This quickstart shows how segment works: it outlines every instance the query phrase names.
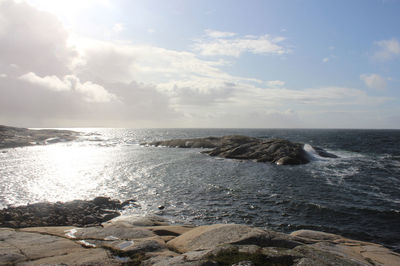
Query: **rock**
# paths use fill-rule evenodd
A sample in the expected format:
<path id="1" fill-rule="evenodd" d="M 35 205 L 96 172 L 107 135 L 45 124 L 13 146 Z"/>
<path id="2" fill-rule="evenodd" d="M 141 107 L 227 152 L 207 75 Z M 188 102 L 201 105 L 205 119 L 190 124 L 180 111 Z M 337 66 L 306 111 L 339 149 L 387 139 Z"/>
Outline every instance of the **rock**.
<path id="1" fill-rule="evenodd" d="M 78 244 L 73 241 L 59 237 L 37 233 L 16 231 L 12 229 L 0 229 L 0 265 L 46 265 L 55 264 L 59 265 L 63 264 L 74 265 L 118 265 L 118 263 L 110 258 L 110 254 L 106 250 L 100 249 L 87 249 Z"/>
<path id="2" fill-rule="evenodd" d="M 79 200 L 63 203 L 59 202 L 55 203 L 46 202 L 42 203 L 29 204 L 26 206 L 11 207 L 0 210 L 0 226 L 16 228 L 26 227 L 57 226 L 66 226 L 71 225 L 75 226 L 98 225 L 104 222 L 112 219 L 120 215 L 118 210 L 122 208 L 121 202 L 105 197 L 98 197 L 90 201 Z"/>
<path id="3" fill-rule="evenodd" d="M 139 239 L 123 241 L 114 241 L 103 245 L 107 247 L 114 251 L 115 253 L 124 255 L 125 256 L 131 256 L 140 253 L 148 253 L 158 251 L 166 250 L 167 248 L 164 241 L 159 238 L 142 238 L 144 239 Z"/>
<path id="4" fill-rule="evenodd" d="M 104 228 L 102 227 L 89 227 L 80 229 L 74 234 L 75 238 L 80 239 L 86 239 L 107 240 L 111 239 L 115 240 L 117 239 L 124 240 L 146 238 L 155 236 L 155 234 L 149 230 L 142 228 L 134 228 L 124 227 L 116 225 L 112 225 Z"/>
<path id="5" fill-rule="evenodd" d="M 169 225 L 168 221 L 165 219 L 161 217 L 153 215 L 151 216 L 146 216 L 144 217 L 132 215 L 133 216 L 120 216 L 107 222 L 102 224 L 105 228 L 111 225 L 116 225 L 128 227 L 137 227 L 144 226 L 142 227 L 155 226 L 162 226 Z"/>
<path id="6" fill-rule="evenodd" d="M 71 230 L 75 230 L 79 229 L 76 227 L 64 226 L 66 227 L 60 226 L 56 226 L 58 227 L 51 226 L 53 227 L 34 227 L 22 228 L 18 230 L 21 232 L 27 232 L 44 234 L 62 237 L 66 237 L 68 232 L 70 232 Z"/>
<path id="7" fill-rule="evenodd" d="M 192 228 L 184 226 L 150 226 L 146 227 L 127 224 L 109 222 L 108 227 L 89 227 L 85 228 L 63 227 L 51 227 L 27 228 L 16 230 L 8 228 L 0 228 L 0 265 L 156 265 L 160 266 L 175 265 L 196 265 L 200 266 L 211 265 L 350 265 L 400 265 L 400 255 L 376 244 L 348 239 L 337 235 L 307 230 L 296 231 L 289 235 L 242 225 L 226 224 L 203 226 Z M 173 238 L 172 234 L 181 234 L 165 244 L 163 237 Z M 184 253 L 179 254 L 174 251 Z"/>
<path id="8" fill-rule="evenodd" d="M 193 229 L 195 227 L 191 226 L 176 226 L 170 225 L 172 226 L 158 226 L 144 227 L 149 230 L 160 236 L 178 236 L 187 232 Z"/>
<path id="9" fill-rule="evenodd" d="M 50 129 L 38 130 L 34 130 L 23 128 L 11 127 L 0 125 L 0 149 L 5 148 L 12 148 L 19 147 L 36 145 L 41 144 L 50 144 L 60 142 L 71 141 L 77 138 L 80 133 L 72 131 L 66 130 L 54 130 Z"/>
<path id="10" fill-rule="evenodd" d="M 110 255 L 106 250 L 102 249 L 90 249 L 82 248 L 81 250 L 74 252 L 70 253 L 66 252 L 63 254 L 55 256 L 47 256 L 37 260 L 24 262 L 17 264 L 22 266 L 25 265 L 56 265 L 60 266 L 65 265 L 111 265 L 109 266 L 116 265 L 122 265 L 117 259 L 112 259 Z"/>
<path id="11" fill-rule="evenodd" d="M 260 246 L 276 245 L 280 247 L 293 247 L 300 244 L 287 237 L 286 236 L 273 232 L 269 232 L 256 228 L 243 225 L 231 224 L 214 224 L 216 225 L 201 226 L 191 230 L 172 240 L 167 243 L 168 247 L 183 253 L 189 251 L 204 249 L 212 249 L 219 245 L 224 244 L 250 245 L 252 244 Z"/>
<path id="12" fill-rule="evenodd" d="M 244 136 L 232 135 L 234 136 L 214 137 L 191 139 L 182 139 L 159 141 L 146 144 L 148 145 L 174 147 L 185 148 L 212 148 L 214 149 L 201 152 L 212 156 L 216 156 L 225 158 L 245 160 L 254 160 L 260 162 L 271 162 L 280 165 L 295 165 L 308 163 L 310 160 L 309 156 L 304 149 L 304 145 L 299 143 L 295 143 L 282 139 L 262 139 Z M 334 158 L 336 156 L 327 152 L 320 148 L 315 148 L 316 152 L 321 156 Z"/>
<path id="13" fill-rule="evenodd" d="M 335 254 L 343 259 L 352 261 L 363 265 L 367 265 L 371 264 L 371 261 L 379 265 L 399 265 L 400 261 L 400 254 L 395 253 L 388 249 L 380 245 L 372 243 L 354 240 L 342 237 L 342 236 L 333 234 L 309 230 L 299 230 L 290 234 L 293 236 L 299 241 L 312 244 L 307 245 L 307 247 L 312 249 L 307 251 L 311 254 L 315 251 L 312 250 L 317 250 L 326 252 L 330 254 Z"/>

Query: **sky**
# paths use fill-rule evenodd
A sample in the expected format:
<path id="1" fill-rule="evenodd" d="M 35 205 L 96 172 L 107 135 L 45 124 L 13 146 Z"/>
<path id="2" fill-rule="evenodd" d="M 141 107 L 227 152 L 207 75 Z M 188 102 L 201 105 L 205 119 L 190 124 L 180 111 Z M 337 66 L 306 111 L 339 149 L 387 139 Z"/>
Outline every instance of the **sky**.
<path id="1" fill-rule="evenodd" d="M 138 128 L 400 128 L 400 0 L 250 0 L 0 0 L 0 124 L 27 127 L 115 127 Z"/>

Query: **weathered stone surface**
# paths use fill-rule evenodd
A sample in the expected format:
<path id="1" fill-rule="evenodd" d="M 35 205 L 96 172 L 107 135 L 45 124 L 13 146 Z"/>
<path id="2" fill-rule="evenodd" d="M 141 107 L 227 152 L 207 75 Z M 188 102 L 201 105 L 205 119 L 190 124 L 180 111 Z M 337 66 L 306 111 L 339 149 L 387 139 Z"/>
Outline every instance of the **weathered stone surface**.
<path id="1" fill-rule="evenodd" d="M 74 242 L 66 239 L 53 236 L 38 234 L 34 233 L 20 232 L 15 231 L 4 240 L 4 244 L 5 243 L 17 248 L 30 260 L 39 259 L 48 256 L 56 256 L 61 255 L 66 253 L 70 253 L 79 251 L 82 247 Z"/>
<path id="2" fill-rule="evenodd" d="M 5 148 L 10 148 L 26 146 L 37 145 L 49 144 L 53 143 L 69 141 L 76 139 L 79 133 L 77 132 L 66 130 L 54 130 L 50 129 L 40 130 L 34 130 L 23 128 L 11 127 L 0 125 L 0 149 Z"/>
<path id="3" fill-rule="evenodd" d="M 290 234 L 295 237 L 300 241 L 307 243 L 313 242 L 315 243 L 307 246 L 315 250 L 325 251 L 331 254 L 334 254 L 340 257 L 362 265 L 368 265 L 372 263 L 383 265 L 400 265 L 400 255 L 380 245 L 372 243 L 349 239 L 338 235 L 315 231 L 309 230 L 299 230 Z"/>
<path id="4" fill-rule="evenodd" d="M 68 232 L 74 229 L 80 229 L 76 227 L 66 226 L 58 226 L 56 227 L 34 227 L 22 228 L 17 231 L 23 232 L 27 232 L 44 234 L 62 237 L 66 237 L 67 232 Z"/>
<path id="5" fill-rule="evenodd" d="M 146 253 L 160 251 L 167 250 L 165 243 L 161 238 L 155 237 L 150 238 L 146 238 L 130 240 L 122 241 L 114 241 L 109 243 L 105 243 L 104 246 L 109 248 L 119 254 L 128 255 L 133 255 L 139 253 Z"/>
<path id="6" fill-rule="evenodd" d="M 252 244 L 260 246 L 278 245 L 282 247 L 287 246 L 293 247 L 299 244 L 293 241 L 288 238 L 284 238 L 275 232 L 269 232 L 256 228 L 243 225 L 231 224 L 215 224 L 217 225 L 202 226 L 195 228 L 168 242 L 168 246 L 173 249 L 183 253 L 189 251 L 204 249 L 211 249 L 219 245 L 228 243 L 242 245 L 250 245 Z"/>
<path id="7" fill-rule="evenodd" d="M 52 265 L 111 265 L 109 266 L 115 265 L 119 265 L 123 264 L 117 260 L 112 258 L 111 256 L 105 249 L 82 249 L 77 252 L 63 254 L 55 256 L 50 256 L 36 260 L 23 262 L 17 264 L 20 265 Z"/>
<path id="8" fill-rule="evenodd" d="M 161 217 L 157 216 L 147 216 L 143 217 L 137 216 L 131 215 L 133 216 L 121 216 L 113 219 L 108 222 L 101 224 L 105 227 L 116 225 L 120 226 L 131 227 L 142 227 L 161 226 L 165 226 L 169 225 L 169 222 L 165 219 Z"/>
<path id="9" fill-rule="evenodd" d="M 76 239 L 85 239 L 106 240 L 106 241 L 113 240 L 129 240 L 143 238 L 152 237 L 156 235 L 152 231 L 142 228 L 134 228 L 124 227 L 116 225 L 112 225 L 114 226 L 109 226 L 104 228 L 102 227 L 94 227 L 80 228 L 74 235 Z"/>
<path id="10" fill-rule="evenodd" d="M 310 247 L 306 245 L 295 247 L 295 251 L 299 252 L 303 257 L 308 260 L 299 260 L 297 265 L 333 265 L 331 266 L 337 265 L 350 266 L 371 265 L 369 264 L 361 264 L 358 262 L 351 259 L 347 259 L 339 256 L 335 254 Z"/>
<path id="11" fill-rule="evenodd" d="M 143 266 L 148 266 L 152 265 L 157 266 L 166 266 L 175 265 L 184 266 L 188 266 L 195 265 L 193 266 L 221 265 L 209 259 L 211 252 L 210 250 L 204 250 L 202 251 L 191 251 L 177 256 L 163 257 L 159 256 L 157 257 L 151 258 L 143 262 Z"/>
<path id="12" fill-rule="evenodd" d="M 329 233 L 322 232 L 318 231 L 310 230 L 299 230 L 291 233 L 290 235 L 295 237 L 299 237 L 299 240 L 303 239 L 306 240 L 314 242 L 325 241 L 334 241 L 342 238 L 341 236 Z"/>
<path id="13" fill-rule="evenodd" d="M 302 230 L 294 232 L 290 235 L 264 230 L 243 225 L 227 224 L 204 226 L 193 228 L 181 226 L 156 226 L 147 227 L 123 226 L 111 223 L 107 228 L 97 227 L 86 228 L 58 227 L 27 228 L 21 229 L 0 228 L 0 265 L 119 265 L 123 264 L 144 265 L 400 265 L 400 255 L 376 244 L 348 239 L 337 235 L 307 230 Z M 77 238 L 68 239 L 62 234 L 69 230 L 76 230 Z M 165 244 L 163 237 L 173 238 L 170 233 L 182 234 Z M 168 234 L 163 236 L 154 235 L 159 227 L 161 234 Z M 179 255 L 174 251 L 185 252 Z M 142 237 L 150 233 L 151 237 Z M 118 235 L 121 239 L 115 240 Z"/>
<path id="14" fill-rule="evenodd" d="M 281 139 L 262 139 L 244 136 L 233 135 L 235 136 L 213 137 L 194 139 L 180 139 L 161 141 L 157 141 L 146 144 L 148 145 L 187 148 L 214 148 L 211 150 L 202 152 L 212 156 L 216 156 L 226 158 L 246 160 L 254 160 L 260 162 L 272 162 L 281 165 L 291 164 L 291 165 L 308 163 L 310 161 L 310 157 L 303 148 L 304 145 L 299 143 L 293 143 L 287 140 Z M 320 148 L 314 148 L 316 153 L 323 157 L 337 157 L 337 156 L 329 153 Z"/>
<path id="15" fill-rule="evenodd" d="M 153 232 L 157 235 L 162 236 L 178 236 L 187 232 L 193 229 L 195 227 L 191 226 L 175 226 L 171 225 L 169 226 L 158 226 L 144 227 L 147 229 Z"/>

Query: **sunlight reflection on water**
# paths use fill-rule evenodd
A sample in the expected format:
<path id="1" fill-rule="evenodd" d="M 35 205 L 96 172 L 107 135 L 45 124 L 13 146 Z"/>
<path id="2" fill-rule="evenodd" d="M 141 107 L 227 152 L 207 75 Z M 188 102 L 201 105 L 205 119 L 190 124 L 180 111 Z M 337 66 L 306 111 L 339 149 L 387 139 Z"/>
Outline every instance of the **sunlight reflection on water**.
<path id="1" fill-rule="evenodd" d="M 115 157 L 109 155 L 113 154 L 112 148 L 102 148 L 100 149 L 96 146 L 86 145 L 54 144 L 56 145 L 29 147 L 16 149 L 9 151 L 9 161 L 14 157 L 21 156 L 19 164 L 9 168 L 13 170 L 7 174 L 10 182 L 16 184 L 8 187 L 8 195 L 13 194 L 19 198 L 12 198 L 9 200 L 13 203 L 24 201 L 25 199 L 36 201 L 68 201 L 68 200 L 89 198 L 94 195 L 107 195 L 112 193 L 113 187 L 101 186 L 104 181 L 111 179 Z M 21 200 L 21 189 L 25 192 Z"/>

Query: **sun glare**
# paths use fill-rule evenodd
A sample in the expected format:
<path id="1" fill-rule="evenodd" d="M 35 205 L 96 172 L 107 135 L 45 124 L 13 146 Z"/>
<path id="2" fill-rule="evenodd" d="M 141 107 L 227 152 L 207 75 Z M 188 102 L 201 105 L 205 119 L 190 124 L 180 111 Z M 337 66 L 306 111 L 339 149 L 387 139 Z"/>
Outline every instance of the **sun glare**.
<path id="1" fill-rule="evenodd" d="M 56 15 L 59 17 L 72 17 L 83 10 L 84 10 L 98 6 L 102 6 L 109 7 L 111 4 L 111 2 L 107 0 L 60 0 L 56 1 L 52 0 L 27 0 L 28 3 L 44 11 L 47 11 Z"/>

